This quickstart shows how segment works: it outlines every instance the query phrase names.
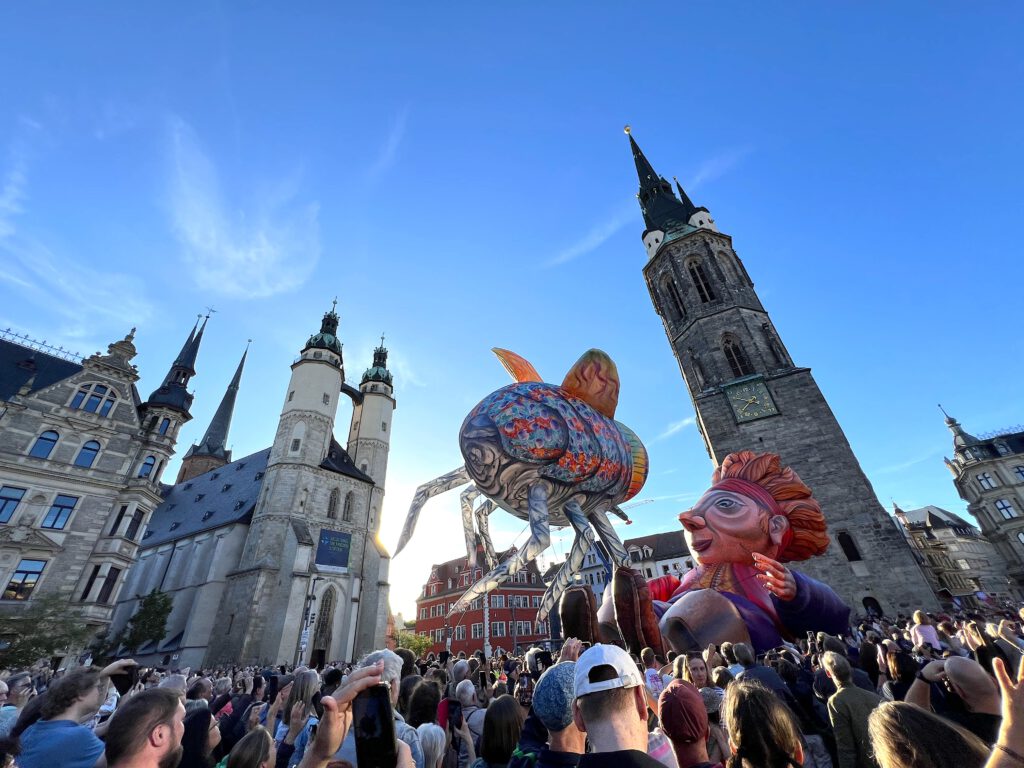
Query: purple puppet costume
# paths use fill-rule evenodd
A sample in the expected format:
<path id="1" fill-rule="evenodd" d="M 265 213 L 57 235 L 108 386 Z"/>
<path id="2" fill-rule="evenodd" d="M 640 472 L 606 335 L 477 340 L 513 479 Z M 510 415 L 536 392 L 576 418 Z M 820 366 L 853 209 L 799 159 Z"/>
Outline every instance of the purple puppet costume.
<path id="1" fill-rule="evenodd" d="M 782 466 L 778 455 L 744 451 L 728 455 L 713 475 L 712 486 L 693 507 L 679 516 L 687 543 L 698 565 L 680 580 L 667 575 L 647 582 L 651 607 L 663 641 L 676 652 L 693 652 L 724 641 L 749 643 L 760 653 L 813 630 L 840 635 L 848 628 L 849 609 L 829 586 L 786 567 L 783 563 L 807 559 L 825 552 L 829 544 L 824 517 L 810 490 L 790 468 Z M 653 640 L 630 636 L 631 629 L 618 620 L 618 627 L 628 644 Z M 616 602 L 615 614 L 635 613 L 646 608 L 623 606 Z"/>

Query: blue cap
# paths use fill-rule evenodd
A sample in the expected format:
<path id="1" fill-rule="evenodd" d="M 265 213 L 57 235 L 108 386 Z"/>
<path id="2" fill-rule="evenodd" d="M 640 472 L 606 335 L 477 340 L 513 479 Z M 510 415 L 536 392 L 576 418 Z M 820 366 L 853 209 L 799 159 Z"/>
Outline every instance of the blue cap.
<path id="1" fill-rule="evenodd" d="M 574 679 L 576 663 L 569 661 L 556 664 L 544 672 L 537 683 L 533 694 L 532 705 L 533 710 L 544 726 L 550 731 L 562 731 L 572 723 L 572 702 L 574 698 Z"/>

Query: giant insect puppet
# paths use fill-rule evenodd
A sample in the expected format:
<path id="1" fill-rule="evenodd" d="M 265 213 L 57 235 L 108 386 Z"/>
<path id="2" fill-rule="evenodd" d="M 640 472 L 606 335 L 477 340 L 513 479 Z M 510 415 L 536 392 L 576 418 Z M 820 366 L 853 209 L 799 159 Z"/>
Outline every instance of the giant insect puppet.
<path id="1" fill-rule="evenodd" d="M 417 487 L 395 553 L 396 557 L 412 537 L 421 510 L 428 499 L 464 484 L 471 483 L 461 494 L 462 519 L 470 567 L 475 567 L 478 533 L 490 570 L 468 588 L 447 614 L 463 612 L 473 600 L 492 591 L 550 546 L 550 525 L 572 527 L 575 537 L 569 554 L 545 592 L 536 619 L 543 620 L 578 572 L 596 534 L 617 566 L 628 566 L 629 556 L 607 517 L 609 511 L 627 520 L 619 505 L 638 494 L 647 479 L 648 452 L 634 432 L 614 419 L 619 389 L 617 368 L 609 356 L 600 350 L 589 350 L 576 362 L 560 386 L 544 383 L 534 367 L 522 357 L 501 348 L 493 350 L 516 382 L 487 395 L 465 418 L 458 436 L 465 465 Z M 489 533 L 488 516 L 497 507 L 529 522 L 529 540 L 498 564 Z M 484 499 L 474 510 L 473 503 L 482 495 Z"/>

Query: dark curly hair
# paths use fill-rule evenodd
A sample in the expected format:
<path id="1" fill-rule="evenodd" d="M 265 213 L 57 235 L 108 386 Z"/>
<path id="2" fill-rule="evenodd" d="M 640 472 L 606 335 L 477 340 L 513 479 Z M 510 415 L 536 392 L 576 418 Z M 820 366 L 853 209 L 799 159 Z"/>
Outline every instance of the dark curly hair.
<path id="1" fill-rule="evenodd" d="M 90 667 L 74 669 L 55 681 L 47 690 L 41 712 L 42 719 L 53 719 L 65 712 L 81 698 L 97 687 L 100 681 L 100 670 Z"/>

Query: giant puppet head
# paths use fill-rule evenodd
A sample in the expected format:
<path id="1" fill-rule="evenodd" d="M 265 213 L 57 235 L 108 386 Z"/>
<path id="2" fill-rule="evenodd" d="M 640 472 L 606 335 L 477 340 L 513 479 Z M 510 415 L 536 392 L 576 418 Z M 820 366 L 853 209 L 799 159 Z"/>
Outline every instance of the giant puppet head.
<path id="1" fill-rule="evenodd" d="M 728 455 L 713 474 L 711 487 L 692 508 L 679 515 L 689 548 L 700 565 L 705 566 L 727 563 L 753 564 L 753 553 L 759 553 L 780 562 L 800 561 L 825 552 L 829 544 L 824 517 L 810 490 L 792 469 L 782 466 L 778 455 L 742 451 Z"/>

